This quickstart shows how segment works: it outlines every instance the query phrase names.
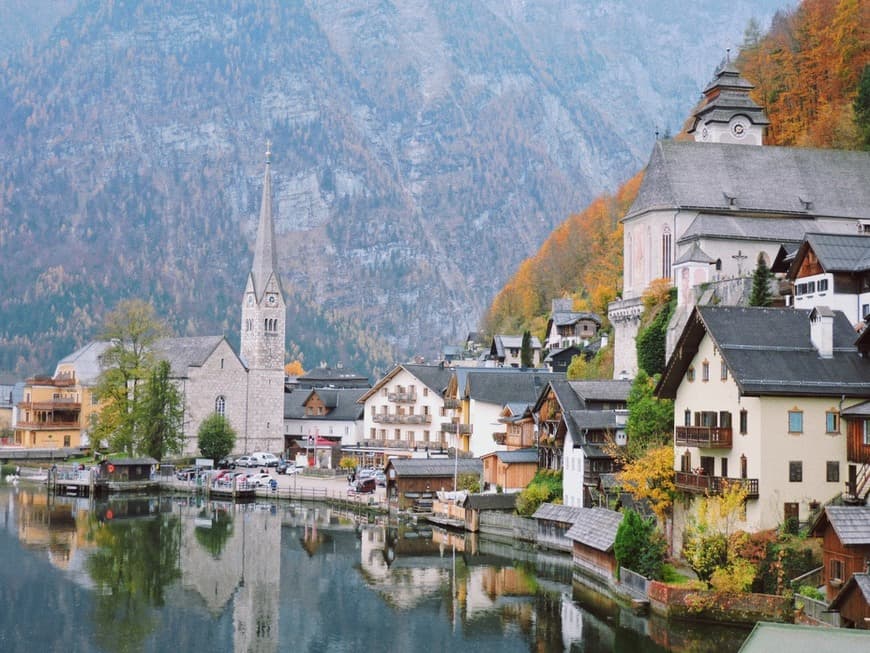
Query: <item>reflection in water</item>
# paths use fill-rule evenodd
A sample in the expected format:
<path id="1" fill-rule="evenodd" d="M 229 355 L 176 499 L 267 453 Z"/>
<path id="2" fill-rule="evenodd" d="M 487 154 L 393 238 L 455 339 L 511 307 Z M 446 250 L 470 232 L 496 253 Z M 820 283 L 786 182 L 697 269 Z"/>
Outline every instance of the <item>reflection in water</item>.
<path id="1" fill-rule="evenodd" d="M 141 497 L 99 502 L 46 495 L 42 488 L 0 488 L 0 506 L 5 506 L 0 535 L 0 602 L 9 609 L 0 612 L 0 650 L 23 650 L 38 642 L 40 650 L 113 651 L 236 651 L 240 652 L 397 650 L 482 651 L 663 651 L 662 645 L 679 651 L 736 650 L 734 631 L 676 627 L 663 621 L 642 619 L 572 583 L 571 558 L 515 548 L 485 539 L 414 525 L 362 524 L 327 507 L 207 502 L 199 498 Z"/>

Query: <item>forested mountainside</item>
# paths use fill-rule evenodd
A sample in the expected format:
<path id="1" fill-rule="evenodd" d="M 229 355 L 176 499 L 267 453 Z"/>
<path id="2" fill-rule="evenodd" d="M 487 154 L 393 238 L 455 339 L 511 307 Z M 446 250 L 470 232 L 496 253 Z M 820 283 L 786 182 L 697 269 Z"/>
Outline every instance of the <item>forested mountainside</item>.
<path id="1" fill-rule="evenodd" d="M 39 12 L 21 0 L 0 0 L 0 191 L 0 368 L 23 375 L 52 371 L 55 361 L 95 335 L 105 312 L 125 296 L 150 299 L 179 335 L 226 334 L 237 344 L 240 297 L 249 265 L 261 190 L 265 141 L 271 138 L 274 203 L 281 270 L 288 296 L 288 355 L 303 354 L 306 366 L 339 361 L 365 372 L 415 353 L 434 354 L 444 343 L 461 340 L 511 273 L 564 218 L 638 169 L 657 131 L 677 127 L 726 46 L 737 41 L 750 16 L 770 15 L 780 0 L 754 0 L 640 3 L 483 0 L 479 2 L 336 0 L 243 3 L 227 0 L 47 0 Z"/>
<path id="2" fill-rule="evenodd" d="M 755 85 L 754 99 L 765 108 L 772 124 L 767 135 L 767 144 L 850 149 L 870 148 L 870 3 L 857 0 L 806 0 L 792 10 L 777 12 L 768 31 L 763 34 L 754 20 L 747 29 L 737 64 L 744 76 Z M 526 260 L 496 296 L 483 320 L 483 329 L 489 333 L 530 331 L 543 338 L 552 297 L 573 296 L 578 309 L 593 310 L 604 316 L 607 305 L 621 289 L 622 267 L 622 229 L 619 221 L 634 200 L 642 178 L 642 172 L 631 178 L 612 196 L 602 195 L 579 214 L 571 216 L 549 236 L 538 252 Z M 856 116 L 855 103 L 863 73 L 867 102 L 864 117 Z"/>

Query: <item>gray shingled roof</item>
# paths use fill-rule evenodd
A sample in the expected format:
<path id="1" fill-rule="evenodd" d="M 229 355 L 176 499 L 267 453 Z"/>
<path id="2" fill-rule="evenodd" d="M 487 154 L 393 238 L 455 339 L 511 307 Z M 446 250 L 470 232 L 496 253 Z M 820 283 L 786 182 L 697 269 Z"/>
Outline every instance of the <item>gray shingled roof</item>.
<path id="1" fill-rule="evenodd" d="M 632 385 L 632 381 L 622 380 L 592 380 L 590 381 L 572 381 L 568 382 L 571 388 L 579 398 L 586 402 L 626 402 Z"/>
<path id="2" fill-rule="evenodd" d="M 856 587 L 858 593 L 862 595 L 863 599 L 866 603 L 870 604 L 870 573 L 856 573 L 851 576 L 832 601 L 828 609 L 833 611 L 839 609 L 843 602 L 847 601 L 852 588 Z M 868 635 L 868 646 L 870 646 L 870 635 Z"/>
<path id="3" fill-rule="evenodd" d="M 479 493 L 467 495 L 463 505 L 466 509 L 512 511 L 515 509 L 516 500 L 518 495 L 517 493 Z"/>
<path id="4" fill-rule="evenodd" d="M 726 213 L 734 211 L 726 195 L 734 197 L 737 210 L 813 216 L 831 216 L 857 219 L 870 217 L 870 152 L 767 146 L 753 146 L 662 140 L 655 143 L 637 198 L 626 216 L 630 218 L 650 210 L 683 208 Z"/>
<path id="5" fill-rule="evenodd" d="M 551 322 L 557 326 L 566 326 L 574 324 L 581 320 L 590 320 L 601 326 L 601 318 L 597 314 L 589 312 L 567 311 L 560 311 L 552 313 Z"/>
<path id="6" fill-rule="evenodd" d="M 457 463 L 454 459 L 440 458 L 420 459 L 402 458 L 393 458 L 389 462 L 397 472 L 398 477 L 452 477 L 457 466 L 459 474 L 468 473 L 482 473 L 482 463 L 480 459 L 460 458 Z"/>
<path id="7" fill-rule="evenodd" d="M 74 366 L 76 373 L 77 380 L 84 386 L 91 386 L 95 385 L 102 371 L 101 360 L 102 355 L 111 344 L 105 341 L 91 341 L 79 349 L 64 358 L 59 362 L 58 366 L 70 364 Z"/>
<path id="8" fill-rule="evenodd" d="M 338 387 L 369 387 L 370 383 L 367 377 L 360 375 L 353 371 L 342 367 L 336 368 L 322 366 L 316 368 L 297 378 L 297 382 L 300 386 L 309 388 L 333 386 Z"/>
<path id="9" fill-rule="evenodd" d="M 840 414 L 844 417 L 870 417 L 870 401 L 865 401 L 858 404 L 843 409 Z"/>
<path id="10" fill-rule="evenodd" d="M 614 430 L 618 427 L 615 410 L 571 410 L 569 415 L 575 427 L 579 430 L 587 429 L 596 430 Z"/>
<path id="11" fill-rule="evenodd" d="M 612 550 L 618 528 L 623 518 L 623 513 L 597 507 L 580 509 L 583 510 L 578 516 L 570 530 L 566 534 L 567 538 L 604 552 Z"/>
<path id="12" fill-rule="evenodd" d="M 870 506 L 825 506 L 826 517 L 836 533 L 841 543 L 846 546 L 870 544 Z"/>
<path id="13" fill-rule="evenodd" d="M 842 312 L 835 312 L 833 323 L 833 357 L 821 358 L 810 340 L 810 311 L 786 308 L 769 308 L 698 306 L 694 311 L 682 333 L 657 389 L 660 397 L 673 398 L 693 355 L 706 332 L 718 348 L 742 394 L 755 396 L 764 395 L 836 396 L 865 397 L 870 393 L 870 359 L 860 357 L 853 343 L 856 337 L 854 329 Z"/>
<path id="14" fill-rule="evenodd" d="M 512 368 L 493 368 L 489 370 L 471 370 L 467 372 L 465 380 L 465 393 L 459 396 L 471 398 L 477 401 L 502 405 L 512 402 L 534 403 L 542 390 L 551 380 L 564 379 L 564 374 L 541 371 L 537 369 L 527 370 Z"/>
<path id="15" fill-rule="evenodd" d="M 154 343 L 154 352 L 156 357 L 169 361 L 171 368 L 172 376 L 176 378 L 186 378 L 190 367 L 200 367 L 208 358 L 224 338 L 220 336 L 201 336 L 194 337 L 163 338 Z"/>
<path id="16" fill-rule="evenodd" d="M 768 241 L 780 244 L 790 243 L 796 246 L 803 240 L 808 230 L 817 230 L 821 227 L 813 220 L 796 220 L 792 218 L 778 218 L 774 217 L 758 218 L 716 214 L 700 213 L 680 236 L 676 242 L 681 245 L 700 238 L 737 240 Z M 842 224 L 842 229 L 854 230 L 854 224 Z"/>
<path id="17" fill-rule="evenodd" d="M 687 262 L 696 262 L 710 264 L 715 263 L 715 259 L 705 253 L 698 243 L 694 242 L 690 248 L 683 254 L 676 259 L 673 264 L 675 266 Z"/>
<path id="18" fill-rule="evenodd" d="M 360 396 L 361 403 L 375 393 L 382 387 L 403 370 L 407 371 L 439 396 L 442 396 L 454 371 L 452 368 L 438 365 L 399 364 L 382 377 L 370 388 L 366 389 L 366 393 Z"/>
<path id="19" fill-rule="evenodd" d="M 828 273 L 835 272 L 865 272 L 870 270 L 870 236 L 853 234 L 807 233 L 805 241 L 799 249 L 789 270 L 789 277 L 794 279 L 809 249 L 815 254 L 823 270 Z"/>
<path id="20" fill-rule="evenodd" d="M 364 406 L 356 401 L 369 389 L 365 388 L 317 388 L 313 389 L 297 389 L 291 392 L 285 392 L 284 403 L 284 419 L 302 419 L 314 421 L 332 421 L 336 420 L 351 421 L 362 419 L 364 411 Z M 330 410 L 324 415 L 305 415 L 305 403 L 313 394 L 317 394 Z"/>
<path id="21" fill-rule="evenodd" d="M 537 463 L 538 457 L 538 453 L 536 448 L 526 448 L 524 449 L 505 451 L 500 451 L 492 452 L 503 462 L 509 464 L 532 463 Z"/>
<path id="22" fill-rule="evenodd" d="M 533 515 L 534 519 L 574 524 L 584 508 L 547 503 L 542 503 Z"/>

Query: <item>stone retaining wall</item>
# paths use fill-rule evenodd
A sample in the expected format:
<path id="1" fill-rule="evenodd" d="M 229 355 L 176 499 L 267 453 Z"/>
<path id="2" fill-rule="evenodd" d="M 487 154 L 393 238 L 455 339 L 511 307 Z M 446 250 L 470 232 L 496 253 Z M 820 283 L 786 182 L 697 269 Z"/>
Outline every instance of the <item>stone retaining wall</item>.
<path id="1" fill-rule="evenodd" d="M 760 621 L 770 621 L 782 623 L 789 623 L 793 621 L 793 601 L 788 598 L 775 595 L 744 593 L 724 593 L 675 587 L 653 580 L 649 587 L 649 596 L 651 608 L 654 612 L 669 617 L 751 624 Z"/>

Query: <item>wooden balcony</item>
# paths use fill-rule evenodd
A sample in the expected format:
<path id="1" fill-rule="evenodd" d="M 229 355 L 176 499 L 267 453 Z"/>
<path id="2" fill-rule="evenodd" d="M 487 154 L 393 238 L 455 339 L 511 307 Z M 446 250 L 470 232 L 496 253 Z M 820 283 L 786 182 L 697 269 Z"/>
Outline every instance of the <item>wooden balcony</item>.
<path id="1" fill-rule="evenodd" d="M 729 449 L 732 447 L 732 427 L 682 426 L 677 426 L 675 430 L 676 445 L 691 446 L 706 448 Z"/>
<path id="2" fill-rule="evenodd" d="M 862 421 L 857 421 L 848 423 L 847 432 L 847 459 L 849 463 L 864 464 L 870 464 L 870 444 L 864 444 L 863 424 Z"/>
<path id="3" fill-rule="evenodd" d="M 400 424 L 404 423 L 405 415 L 400 415 L 393 413 L 380 413 L 374 415 L 372 419 L 374 423 L 391 424 Z"/>
<path id="4" fill-rule="evenodd" d="M 55 410 L 62 411 L 81 411 L 81 404 L 78 400 L 73 398 L 61 398 L 48 400 L 42 401 L 19 402 L 18 405 L 19 410 L 44 411 L 51 411 Z"/>
<path id="5" fill-rule="evenodd" d="M 497 432 L 493 434 L 493 439 L 496 444 L 502 445 L 506 444 L 507 438 L 507 432 Z"/>
<path id="6" fill-rule="evenodd" d="M 38 431 L 43 430 L 58 430 L 79 429 L 80 425 L 78 420 L 57 420 L 55 421 L 44 421 L 36 422 L 32 421 L 28 422 L 24 421 L 20 421 L 16 423 L 15 428 L 19 430 L 33 430 Z"/>
<path id="7" fill-rule="evenodd" d="M 721 494 L 724 484 L 740 483 L 747 488 L 747 498 L 759 498 L 759 479 L 748 479 L 712 476 L 690 472 L 676 471 L 675 476 L 675 485 L 680 489 L 695 493 L 715 495 Z"/>
<path id="8" fill-rule="evenodd" d="M 461 407 L 461 400 L 454 398 L 444 398 L 444 409 L 457 409 Z"/>

